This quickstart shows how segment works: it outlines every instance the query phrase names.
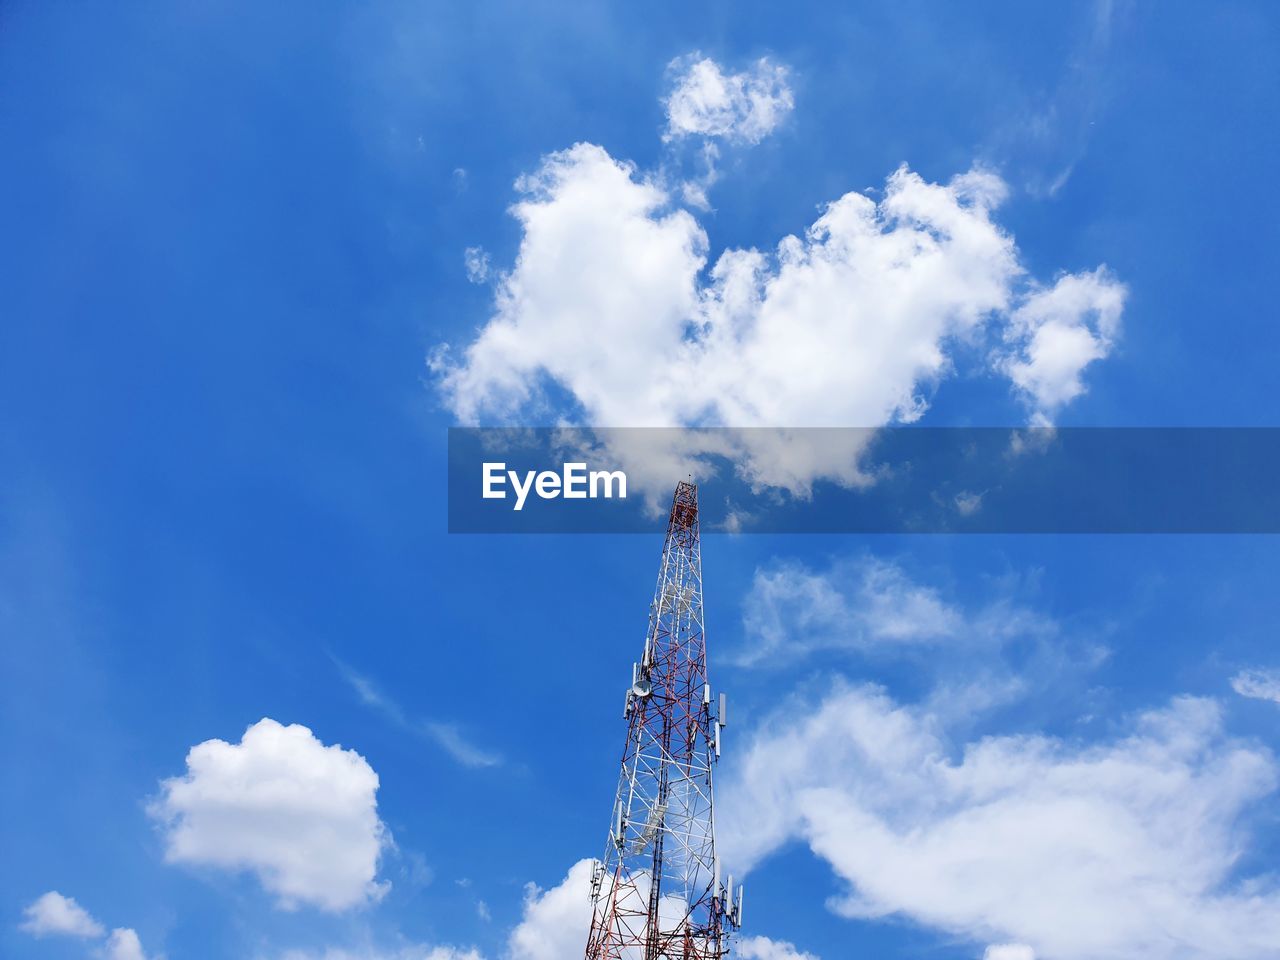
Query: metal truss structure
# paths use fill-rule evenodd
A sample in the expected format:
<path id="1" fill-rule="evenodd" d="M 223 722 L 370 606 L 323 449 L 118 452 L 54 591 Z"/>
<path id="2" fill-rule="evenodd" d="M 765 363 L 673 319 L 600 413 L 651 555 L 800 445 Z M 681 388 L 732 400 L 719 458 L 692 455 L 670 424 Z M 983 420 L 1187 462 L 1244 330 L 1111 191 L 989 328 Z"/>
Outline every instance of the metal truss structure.
<path id="1" fill-rule="evenodd" d="M 741 923 L 742 889 L 735 891 L 732 877 L 722 880 L 714 842 L 713 771 L 720 754 L 721 732 L 726 720 L 723 693 L 714 707 L 707 672 L 697 493 L 694 483 L 681 481 L 675 489 L 642 658 L 634 664 L 625 704 L 627 738 L 604 858 L 597 866 L 592 885 L 593 918 L 585 953 L 586 960 L 706 960 L 728 956 L 728 937 Z"/>

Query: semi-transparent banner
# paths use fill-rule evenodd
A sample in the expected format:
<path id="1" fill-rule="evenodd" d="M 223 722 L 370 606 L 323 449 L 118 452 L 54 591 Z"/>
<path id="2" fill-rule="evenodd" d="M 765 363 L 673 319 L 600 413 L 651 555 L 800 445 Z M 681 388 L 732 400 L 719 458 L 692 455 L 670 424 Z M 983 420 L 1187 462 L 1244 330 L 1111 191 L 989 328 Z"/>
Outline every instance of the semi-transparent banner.
<path id="1" fill-rule="evenodd" d="M 651 533 L 659 531 L 676 481 L 691 478 L 698 483 L 702 529 L 709 533 L 1280 533 L 1280 428 L 952 428 L 893 427 L 876 429 L 452 428 L 449 435 L 448 525 L 453 533 Z"/>

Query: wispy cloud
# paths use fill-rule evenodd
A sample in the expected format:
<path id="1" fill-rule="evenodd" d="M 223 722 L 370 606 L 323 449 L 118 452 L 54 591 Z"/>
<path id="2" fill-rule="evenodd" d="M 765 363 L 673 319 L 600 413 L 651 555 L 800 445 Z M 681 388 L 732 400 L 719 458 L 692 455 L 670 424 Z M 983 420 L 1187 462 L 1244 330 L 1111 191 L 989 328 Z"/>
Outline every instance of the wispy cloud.
<path id="1" fill-rule="evenodd" d="M 456 760 L 466 766 L 475 767 L 485 767 L 499 765 L 502 761 L 501 755 L 485 750 L 471 743 L 459 729 L 456 724 L 433 721 L 421 721 L 420 726 L 422 731 L 444 749 Z"/>
<path id="2" fill-rule="evenodd" d="M 473 246 L 465 248 L 464 255 L 464 261 L 467 277 L 470 282 L 477 284 L 482 284 L 488 279 L 491 268 L 490 255 L 480 247 Z"/>
<path id="3" fill-rule="evenodd" d="M 731 777 L 719 783 L 718 846 L 737 870 L 749 870 L 766 856 L 796 841 L 803 842 L 845 882 L 847 893 L 828 901 L 835 913 L 864 920 L 897 915 L 980 943 L 996 941 L 984 960 L 1130 960 L 1274 959 L 1280 946 L 1280 887 L 1270 873 L 1241 877 L 1234 870 L 1259 804 L 1272 802 L 1280 770 L 1270 750 L 1230 736 L 1216 700 L 1176 696 L 1167 705 L 1126 719 L 1119 735 L 1090 743 L 1044 734 L 1015 733 L 966 739 L 931 709 L 903 703 L 878 687 L 835 682 L 825 694 L 800 696 L 780 706 L 736 756 Z"/>
<path id="4" fill-rule="evenodd" d="M 837 560 L 827 570 L 816 570 L 794 562 L 777 562 L 758 569 L 744 609 L 745 646 L 736 657 L 739 666 L 768 665 L 784 653 L 788 658 L 821 650 L 886 651 L 964 644 L 968 656 L 975 645 L 994 648 L 1019 637 L 1057 637 L 1060 628 L 1052 619 L 1015 603 L 1008 584 L 1002 585 L 993 600 L 975 609 L 963 608 L 945 597 L 936 587 L 916 581 L 898 563 L 868 555 Z"/>
<path id="5" fill-rule="evenodd" d="M 1045 98 L 1013 113 L 1016 119 L 999 136 L 1000 153 L 1006 155 L 1023 173 L 1026 188 L 1034 195 L 1054 196 L 1065 186 L 1089 149 L 1096 122 L 1103 117 L 1115 83 L 1112 65 L 1117 32 L 1122 30 L 1133 5 L 1132 0 L 1095 0 L 1091 16 L 1080 16 L 1079 34 L 1057 85 Z"/>
<path id="6" fill-rule="evenodd" d="M 856 662 L 861 674 L 911 663 L 915 681 L 925 686 L 929 713 L 962 726 L 985 714 L 1029 698 L 1062 697 L 1069 685 L 1084 695 L 1083 681 L 1111 655 L 1105 641 L 1111 628 L 1075 619 L 1069 626 L 1029 602 L 1036 594 L 1035 573 L 986 579 L 980 591 L 962 597 L 954 584 L 943 589 L 920 578 L 895 560 L 865 554 L 833 559 L 828 567 L 817 568 L 792 561 L 774 561 L 759 568 L 743 605 L 742 644 L 728 654 L 735 666 L 760 670 L 788 670 L 810 657 Z"/>
<path id="7" fill-rule="evenodd" d="M 352 689 L 363 704 L 379 713 L 396 726 L 432 742 L 463 766 L 478 768 L 497 766 L 504 762 L 500 754 L 485 749 L 471 742 L 456 723 L 410 716 L 398 702 L 388 696 L 368 677 L 359 673 L 338 658 L 330 656 L 343 679 Z"/>
<path id="8" fill-rule="evenodd" d="M 1280 672 L 1260 669 L 1248 669 L 1240 672 L 1232 678 L 1231 685 L 1235 692 L 1247 698 L 1269 700 L 1280 704 Z"/>

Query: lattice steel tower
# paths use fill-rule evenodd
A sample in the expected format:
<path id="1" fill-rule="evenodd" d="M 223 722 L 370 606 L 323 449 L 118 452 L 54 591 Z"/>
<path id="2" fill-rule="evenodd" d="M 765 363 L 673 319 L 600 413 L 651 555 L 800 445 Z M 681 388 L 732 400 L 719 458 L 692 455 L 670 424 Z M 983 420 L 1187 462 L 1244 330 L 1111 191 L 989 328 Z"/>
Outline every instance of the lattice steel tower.
<path id="1" fill-rule="evenodd" d="M 597 867 L 592 883 L 593 918 L 585 953 L 586 960 L 637 960 L 722 958 L 728 954 L 727 937 L 741 922 L 742 889 L 735 891 L 731 875 L 723 881 L 714 843 L 713 771 L 719 756 L 721 732 L 726 719 L 723 693 L 714 710 L 707 673 L 697 496 L 696 485 L 682 481 L 676 487 L 641 661 L 634 663 L 626 700 L 627 737 L 604 857 Z"/>

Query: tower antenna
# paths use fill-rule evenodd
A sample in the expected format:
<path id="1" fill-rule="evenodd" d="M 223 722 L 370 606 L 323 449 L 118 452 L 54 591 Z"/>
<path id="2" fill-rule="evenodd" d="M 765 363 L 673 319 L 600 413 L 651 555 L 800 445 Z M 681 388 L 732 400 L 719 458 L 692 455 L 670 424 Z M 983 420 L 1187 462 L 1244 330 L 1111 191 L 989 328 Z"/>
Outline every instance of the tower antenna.
<path id="1" fill-rule="evenodd" d="M 598 863 L 592 884 L 593 917 L 585 952 L 585 960 L 717 960 L 728 955 L 728 937 L 741 923 L 741 884 L 735 895 L 732 878 L 723 878 L 714 843 L 713 772 L 719 757 L 725 716 L 723 693 L 714 702 L 707 674 L 697 488 L 690 480 L 677 483 L 641 660 L 634 665 L 625 700 L 627 736 L 603 860 Z"/>

